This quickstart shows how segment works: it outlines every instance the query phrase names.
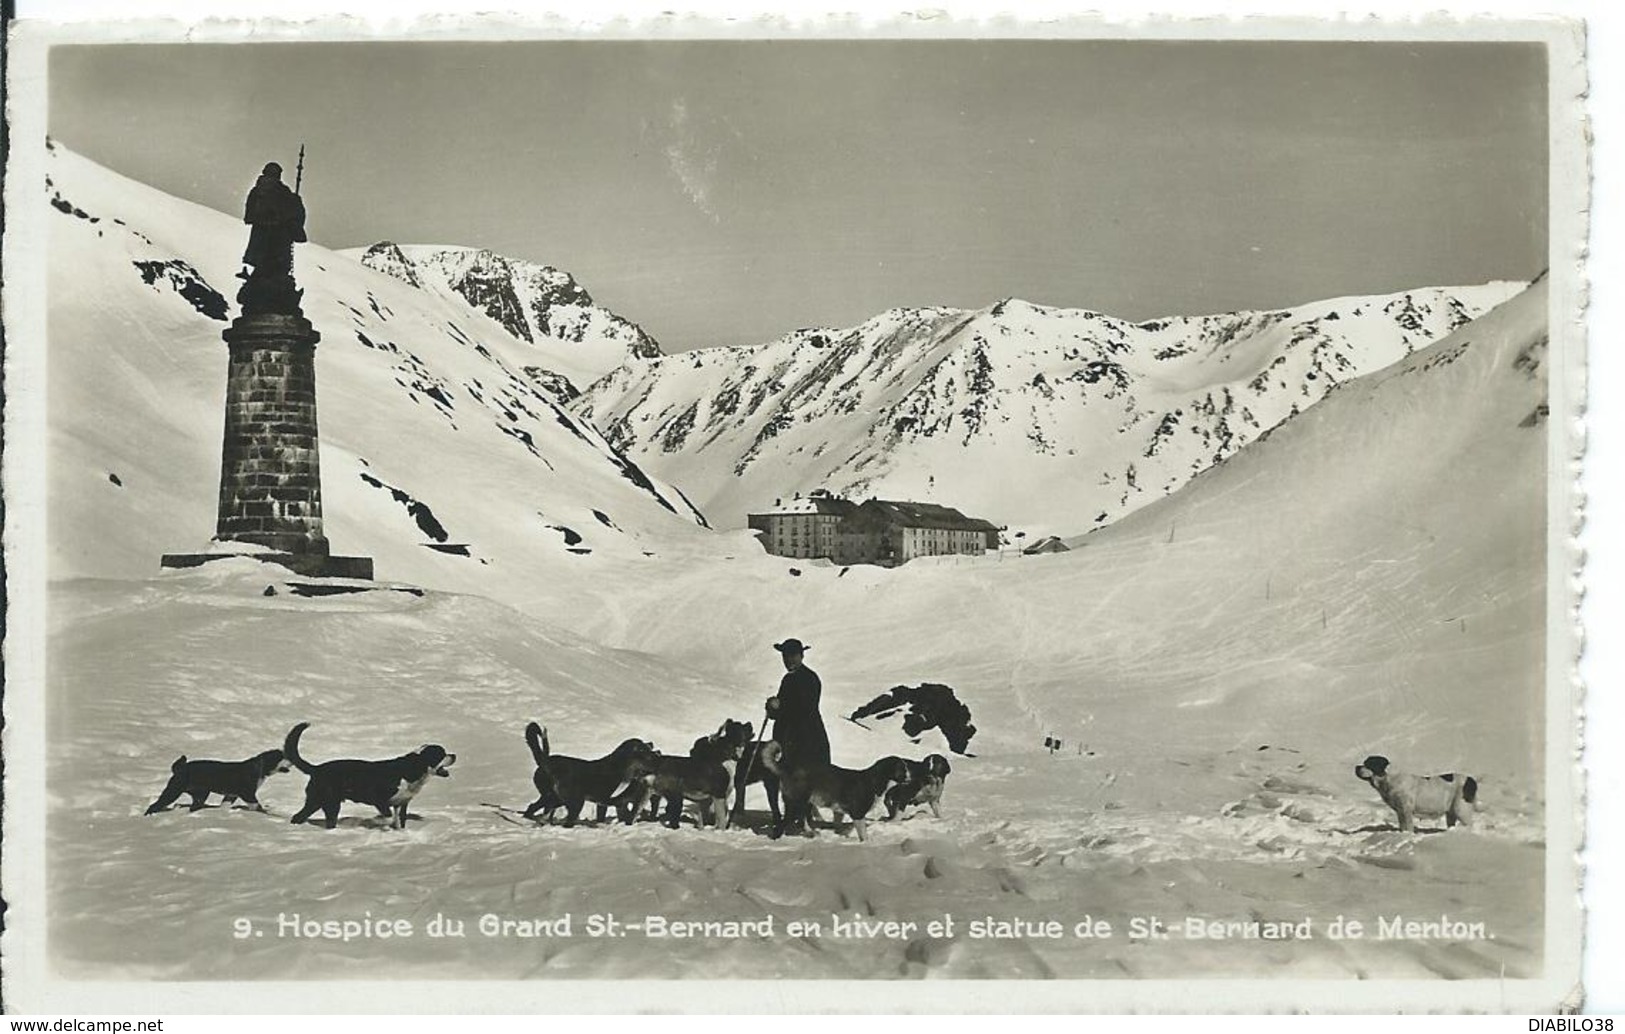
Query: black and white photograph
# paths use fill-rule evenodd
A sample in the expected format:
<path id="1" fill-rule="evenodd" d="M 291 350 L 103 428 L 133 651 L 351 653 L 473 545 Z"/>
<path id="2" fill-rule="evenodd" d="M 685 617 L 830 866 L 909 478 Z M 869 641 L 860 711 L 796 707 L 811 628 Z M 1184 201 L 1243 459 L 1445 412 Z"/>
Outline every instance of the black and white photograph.
<path id="1" fill-rule="evenodd" d="M 712 981 L 826 1010 L 1195 1007 L 1242 985 L 1280 1009 L 1331 980 L 1370 1007 L 1554 1011 L 1579 983 L 1573 517 L 1586 193 L 1581 37 L 1574 23 L 1470 21 L 1394 26 L 935 27 L 934 31 L 478 31 L 381 35 L 274 24 L 15 33 L 6 211 L 7 844 L 38 843 L 40 865 L 7 869 L 7 998 L 27 1011 L 151 999 L 176 1012 L 290 1009 L 263 989 L 297 982 L 328 1003 L 383 980 L 446 985 L 376 1011 L 457 1009 L 499 981 L 522 1011 L 602 1001 L 684 1011 Z M 1040 982 L 1032 999 L 1006 1000 L 991 981 Z"/>

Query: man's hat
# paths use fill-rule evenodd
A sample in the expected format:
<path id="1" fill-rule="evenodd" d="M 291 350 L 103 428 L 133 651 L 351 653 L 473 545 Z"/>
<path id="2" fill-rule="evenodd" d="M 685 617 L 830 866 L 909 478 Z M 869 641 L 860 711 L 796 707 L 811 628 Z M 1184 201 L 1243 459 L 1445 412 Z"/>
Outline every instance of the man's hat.
<path id="1" fill-rule="evenodd" d="M 273 161 L 268 163 L 263 167 L 262 174 L 280 178 L 283 171 L 279 163 Z"/>
<path id="2" fill-rule="evenodd" d="M 782 642 L 773 644 L 773 648 L 782 653 L 805 653 L 811 648 L 800 641 L 800 640 L 793 638 L 789 638 Z"/>

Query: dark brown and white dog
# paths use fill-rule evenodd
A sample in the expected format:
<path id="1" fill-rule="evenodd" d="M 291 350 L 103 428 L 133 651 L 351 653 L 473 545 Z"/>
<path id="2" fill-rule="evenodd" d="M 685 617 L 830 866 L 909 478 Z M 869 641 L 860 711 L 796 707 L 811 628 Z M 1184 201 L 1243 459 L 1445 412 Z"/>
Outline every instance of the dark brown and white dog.
<path id="1" fill-rule="evenodd" d="M 827 764 L 786 769 L 782 764 L 783 748 L 774 740 L 762 745 L 760 756 L 762 764 L 779 779 L 784 798 L 784 826 L 804 828 L 809 834 L 814 832 L 811 820 L 816 807 L 832 808 L 836 824 L 844 817 L 851 818 L 860 842 L 866 839 L 866 820 L 875 804 L 892 784 L 908 780 L 908 770 L 902 759 L 894 757 L 883 758 L 862 771 Z"/>
<path id="2" fill-rule="evenodd" d="M 1388 758 L 1373 754 L 1354 767 L 1356 776 L 1376 789 L 1382 799 L 1396 814 L 1400 831 L 1412 832 L 1416 817 L 1444 817 L 1448 828 L 1457 825 L 1470 826 L 1475 811 L 1478 783 L 1474 777 L 1457 773 L 1449 773 L 1433 776 L 1419 776 L 1400 772 L 1392 768 Z"/>
<path id="3" fill-rule="evenodd" d="M 929 805 L 934 817 L 941 818 L 940 802 L 951 767 L 942 754 L 932 754 L 922 760 L 894 759 L 902 762 L 908 773 L 908 778 L 887 790 L 884 795 L 888 819 L 893 819 L 905 808 L 918 805 Z"/>
<path id="4" fill-rule="evenodd" d="M 754 741 L 746 746 L 734 774 L 735 795 L 733 809 L 733 819 L 736 823 L 743 820 L 746 791 L 750 784 L 761 782 L 767 798 L 774 828 L 779 830 L 782 826 L 779 777 L 762 762 L 761 752 L 767 743 Z"/>
<path id="5" fill-rule="evenodd" d="M 299 753 L 299 740 L 309 723 L 298 723 L 288 734 L 282 751 L 294 765 L 310 777 L 306 788 L 304 806 L 290 818 L 293 824 L 303 824 L 318 810 L 323 812 L 327 829 L 335 828 L 342 801 L 351 801 L 373 806 L 381 816 L 390 816 L 393 829 L 405 828 L 408 806 L 432 776 L 449 777 L 448 768 L 455 763 L 457 757 L 436 744 L 426 744 L 407 754 L 384 760 L 339 759 L 317 764 L 308 763 Z"/>
<path id="6" fill-rule="evenodd" d="M 665 824 L 674 829 L 678 827 L 685 801 L 693 802 L 700 807 L 700 824 L 705 826 L 707 812 L 718 827 L 725 829 L 729 826 L 728 801 L 740 759 L 753 742 L 753 725 L 728 719 L 716 732 L 695 740 L 687 757 L 663 755 L 656 760 L 654 769 L 644 780 L 654 809 L 665 803 Z"/>
<path id="7" fill-rule="evenodd" d="M 560 806 L 566 809 L 565 827 L 574 827 L 585 804 L 590 801 L 597 805 L 597 821 L 603 823 L 611 806 L 616 806 L 623 821 L 630 824 L 645 792 L 643 778 L 651 773 L 660 754 L 651 743 L 638 739 L 627 739 L 605 756 L 595 759 L 584 759 L 551 753 L 546 728 L 533 721 L 526 726 L 525 737 L 536 765 L 533 781 L 538 793 L 537 799 L 525 809 L 523 816 L 547 822 Z"/>
<path id="8" fill-rule="evenodd" d="M 202 759 L 189 761 L 184 754 L 173 762 L 169 781 L 159 796 L 146 810 L 145 814 L 151 815 L 167 808 L 183 795 L 190 797 L 189 812 L 203 808 L 211 792 L 222 795 L 224 805 L 229 805 L 241 798 L 260 812 L 265 811 L 257 798 L 258 789 L 270 775 L 287 772 L 292 769 L 282 750 L 272 749 L 242 761 L 230 762 Z"/>

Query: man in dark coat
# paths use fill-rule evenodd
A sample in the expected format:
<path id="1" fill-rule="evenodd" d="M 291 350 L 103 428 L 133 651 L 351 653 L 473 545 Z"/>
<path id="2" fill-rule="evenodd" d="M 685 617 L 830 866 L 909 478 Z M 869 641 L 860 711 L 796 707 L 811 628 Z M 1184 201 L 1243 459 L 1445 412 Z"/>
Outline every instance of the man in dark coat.
<path id="1" fill-rule="evenodd" d="M 265 165 L 261 174 L 246 200 L 244 221 L 252 227 L 243 262 L 254 268 L 254 277 L 275 277 L 292 273 L 292 244 L 307 241 L 304 225 L 306 214 L 302 200 L 281 181 L 282 169 L 278 163 L 272 162 Z"/>
<path id="2" fill-rule="evenodd" d="M 804 767 L 830 764 L 829 740 L 819 712 L 821 683 L 816 673 L 804 665 L 804 655 L 808 647 L 795 638 L 773 645 L 781 655 L 786 670 L 777 694 L 767 700 L 767 714 L 774 719 L 773 737 L 783 748 L 783 764 L 787 767 Z"/>

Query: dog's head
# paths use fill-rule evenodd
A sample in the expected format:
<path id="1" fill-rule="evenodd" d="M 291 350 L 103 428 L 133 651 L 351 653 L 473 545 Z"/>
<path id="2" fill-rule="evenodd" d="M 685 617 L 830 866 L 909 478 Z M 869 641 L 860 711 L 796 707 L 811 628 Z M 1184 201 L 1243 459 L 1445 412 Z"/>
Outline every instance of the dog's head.
<path id="1" fill-rule="evenodd" d="M 426 744 L 415 750 L 414 755 L 425 767 L 426 771 L 440 777 L 449 777 L 451 773 L 447 770 L 456 762 L 457 757 L 454 753 L 449 753 L 441 746 L 437 744 Z"/>
<path id="2" fill-rule="evenodd" d="M 754 728 L 751 722 L 740 722 L 730 719 L 726 719 L 716 734 L 722 742 L 731 746 L 736 745 L 742 750 L 754 740 Z"/>
<path id="3" fill-rule="evenodd" d="M 654 768 L 657 760 L 661 755 L 652 742 L 630 737 L 621 743 L 611 754 L 624 766 L 629 778 L 649 772 Z"/>
<path id="4" fill-rule="evenodd" d="M 753 726 L 749 723 L 741 723 L 728 718 L 716 731 L 696 739 L 691 749 L 691 756 L 703 756 L 718 760 L 741 760 L 746 750 L 753 743 Z"/>
<path id="5" fill-rule="evenodd" d="M 950 774 L 951 769 L 947 758 L 940 754 L 931 754 L 924 761 L 927 773 L 932 779 L 943 780 Z"/>
<path id="6" fill-rule="evenodd" d="M 716 732 L 705 738 L 726 757 L 739 761 L 754 740 L 754 728 L 750 722 L 738 722 L 727 718 Z"/>
<path id="7" fill-rule="evenodd" d="M 1385 777 L 1390 763 L 1387 758 L 1379 755 L 1373 755 L 1368 757 L 1354 769 L 1356 777 L 1374 785 L 1377 780 Z"/>
<path id="8" fill-rule="evenodd" d="M 255 757 L 255 762 L 258 770 L 268 776 L 272 774 L 285 773 L 291 771 L 292 765 L 281 749 L 271 749 L 263 752 Z"/>
<path id="9" fill-rule="evenodd" d="M 626 758 L 650 758 L 660 756 L 660 752 L 652 742 L 636 738 L 629 738 L 621 743 L 613 753 Z"/>

